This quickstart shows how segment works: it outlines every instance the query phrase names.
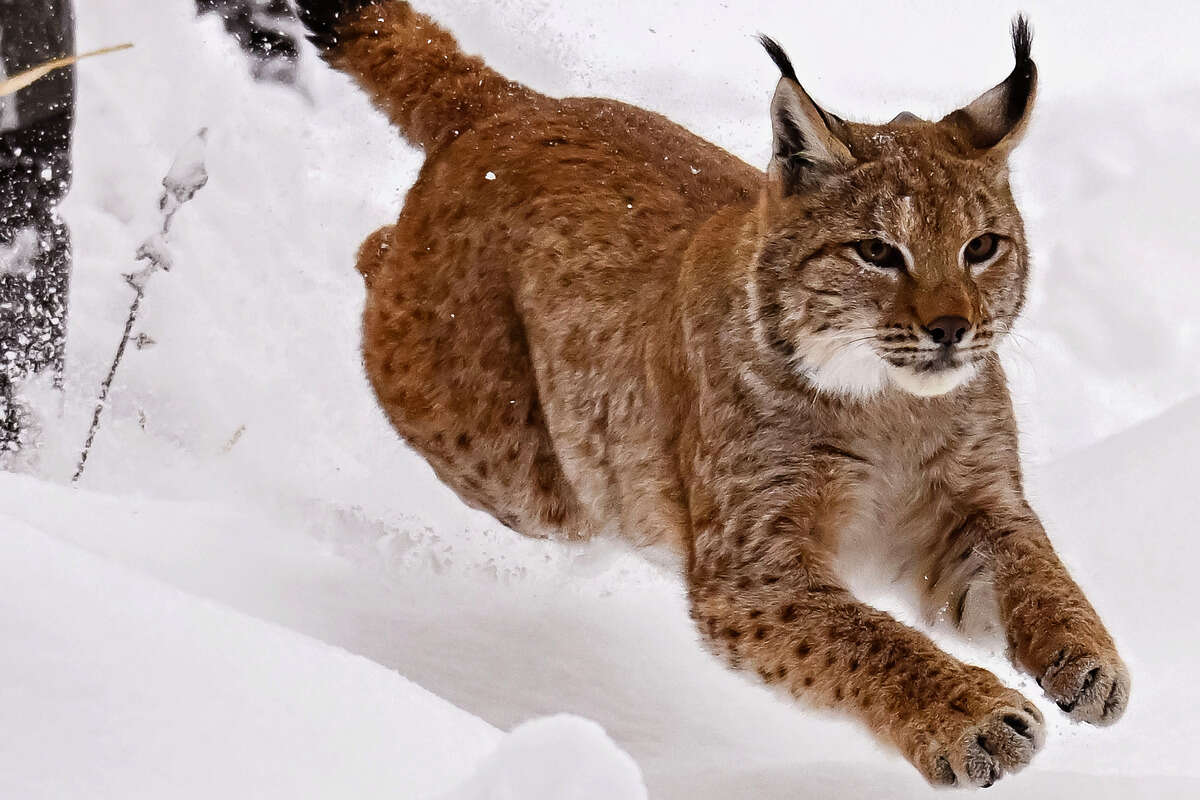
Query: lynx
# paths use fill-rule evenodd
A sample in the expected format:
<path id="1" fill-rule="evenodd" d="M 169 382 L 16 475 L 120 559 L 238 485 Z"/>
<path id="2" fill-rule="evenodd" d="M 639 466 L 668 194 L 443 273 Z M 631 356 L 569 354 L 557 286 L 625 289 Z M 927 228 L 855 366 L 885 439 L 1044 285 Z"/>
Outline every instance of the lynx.
<path id="1" fill-rule="evenodd" d="M 366 287 L 362 349 L 367 376 L 395 429 L 466 502 L 524 534 L 582 539 L 606 529 L 679 554 L 695 624 L 707 646 L 728 664 L 803 700 L 853 714 L 901 752 L 932 784 L 986 786 L 1027 764 L 1044 740 L 1044 718 L 1034 704 L 986 671 L 943 653 L 927 636 L 855 598 L 844 575 L 846 554 L 867 544 L 911 579 L 927 611 L 962 624 L 969 609 L 990 610 L 1015 662 L 1073 719 L 1104 725 L 1121 717 L 1130 696 L 1130 677 L 1104 625 L 1057 557 L 1023 493 L 1015 420 L 995 348 L 1023 307 L 1029 261 L 1022 221 L 1009 188 L 1007 159 L 1028 125 L 1037 85 L 1029 28 L 1022 17 L 1012 26 L 1015 67 L 1003 82 L 937 122 L 902 113 L 885 126 L 849 122 L 818 106 L 803 88 L 782 48 L 762 40 L 782 74 L 770 105 L 774 153 L 765 174 L 656 114 L 607 99 L 548 97 L 498 74 L 404 1 L 301 0 L 301 16 L 327 62 L 353 77 L 410 142 L 425 149 L 426 160 L 397 221 L 368 237 L 357 256 Z"/>

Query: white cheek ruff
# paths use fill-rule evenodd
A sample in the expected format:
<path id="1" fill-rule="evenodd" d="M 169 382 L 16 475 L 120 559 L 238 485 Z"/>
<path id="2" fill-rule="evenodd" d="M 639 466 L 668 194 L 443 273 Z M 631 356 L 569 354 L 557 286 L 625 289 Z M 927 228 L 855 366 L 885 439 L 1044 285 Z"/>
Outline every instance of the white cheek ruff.
<path id="1" fill-rule="evenodd" d="M 972 380 L 978 372 L 977 365 L 972 363 L 957 368 L 932 372 L 919 373 L 904 367 L 890 367 L 888 371 L 891 379 L 897 386 L 911 394 L 922 397 L 932 397 L 945 394 Z"/>
<path id="2" fill-rule="evenodd" d="M 861 340 L 861 334 L 824 333 L 806 335 L 797 343 L 796 360 L 797 369 L 814 388 L 830 395 L 863 400 L 876 396 L 892 385 L 918 397 L 934 397 L 948 393 L 972 380 L 978 373 L 978 364 L 972 363 L 955 368 L 928 372 L 917 372 L 909 368 L 891 366 L 882 360 L 868 341 Z"/>
<path id="3" fill-rule="evenodd" d="M 866 399 L 880 393 L 889 383 L 887 365 L 882 361 L 868 341 L 854 341 L 862 337 L 862 333 L 823 333 L 806 335 L 797 344 L 797 366 L 808 382 L 820 391 L 835 395 Z"/>

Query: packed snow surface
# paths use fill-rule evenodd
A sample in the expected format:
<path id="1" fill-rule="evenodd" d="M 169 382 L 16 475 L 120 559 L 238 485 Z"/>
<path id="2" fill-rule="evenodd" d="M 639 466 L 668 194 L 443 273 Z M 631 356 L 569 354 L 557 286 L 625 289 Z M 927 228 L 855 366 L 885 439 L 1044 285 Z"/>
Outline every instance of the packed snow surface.
<path id="1" fill-rule="evenodd" d="M 470 778 L 476 761 L 489 755 L 503 739 L 501 732 L 372 661 L 191 595 L 4 517 L 6 534 L 0 538 L 0 625 L 5 641 L 2 696 L 6 723 L 0 758 L 0 783 L 5 797 L 387 797 L 397 797 L 397 786 L 422 797 L 451 781 Z"/>
<path id="2" fill-rule="evenodd" d="M 572 546 L 522 538 L 463 506 L 395 436 L 372 399 L 357 356 L 362 287 L 351 260 L 361 238 L 394 218 L 422 161 L 348 83 L 305 51 L 299 90 L 255 82 L 216 18 L 195 19 L 190 0 L 78 0 L 80 50 L 132 39 L 136 49 L 80 65 L 75 185 L 64 209 L 76 245 L 65 392 L 34 382 L 25 389 L 41 420 L 43 446 L 21 474 L 0 474 L 0 715 L 0 797 L 103 797 L 682 798 L 933 797 L 913 769 L 853 724 L 799 707 L 728 671 L 703 651 L 689 622 L 679 577 L 611 541 Z M 1200 796 L 1199 713 L 1194 461 L 1200 449 L 1200 354 L 1197 199 L 1200 141 L 1200 56 L 1187 37 L 1200 23 L 1196 5 L 1028 2 L 1042 83 L 1034 125 L 1013 166 L 1037 270 L 1026 317 L 1004 353 L 1022 426 L 1030 495 L 1063 556 L 1116 636 L 1135 679 L 1127 716 L 1105 730 L 1073 724 L 1004 661 L 1001 643 L 935 630 L 938 642 L 1037 699 L 1050 722 L 1048 744 L 1024 773 L 1004 779 L 988 796 L 1126 798 Z M 768 157 L 767 105 L 777 74 L 751 37 L 762 30 L 786 44 L 810 92 L 838 114 L 870 120 L 948 112 L 1008 74 L 1007 9 L 990 3 L 880 2 L 817 6 L 763 1 L 642 3 L 418 1 L 506 74 L 550 93 L 618 96 L 665 113 L 757 165 Z M 173 269 L 149 282 L 138 322 L 80 484 L 68 483 L 129 308 L 136 247 L 158 227 L 164 175 L 192 185 L 199 172 L 209 181 L 175 216 L 167 243 Z M 202 162 L 186 152 L 199 129 L 209 129 Z"/>

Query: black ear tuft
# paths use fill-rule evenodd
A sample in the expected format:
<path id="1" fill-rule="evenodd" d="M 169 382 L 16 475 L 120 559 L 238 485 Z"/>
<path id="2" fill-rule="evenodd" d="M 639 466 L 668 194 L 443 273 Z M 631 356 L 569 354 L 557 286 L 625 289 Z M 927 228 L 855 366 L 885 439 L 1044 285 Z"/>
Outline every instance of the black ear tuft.
<path id="1" fill-rule="evenodd" d="M 1027 127 L 1037 89 L 1037 68 L 1031 57 L 1032 32 L 1027 17 L 1020 15 L 1013 20 L 1011 32 L 1015 65 L 1006 79 L 965 106 L 940 120 L 963 134 L 973 149 L 1005 155 L 1019 142 Z"/>
<path id="2" fill-rule="evenodd" d="M 367 6 L 372 4 L 373 0 L 297 0 L 296 4 L 299 18 L 309 31 L 308 39 L 322 51 L 333 49 L 339 43 L 338 28 L 350 17 Z"/>
<path id="3" fill-rule="evenodd" d="M 793 81 L 799 83 L 795 70 L 789 58 L 783 49 L 776 41 L 769 37 L 761 34 L 757 37 L 760 43 L 764 48 L 777 66 L 784 77 Z"/>
<path id="4" fill-rule="evenodd" d="M 1012 24 L 1012 34 L 1013 50 L 1016 63 L 1019 66 L 1031 60 L 1032 30 L 1027 17 L 1022 14 L 1016 17 Z"/>
<path id="5" fill-rule="evenodd" d="M 1033 90 L 1036 77 L 1036 67 L 1031 57 L 1032 31 L 1026 15 L 1017 15 L 1012 24 L 1012 40 L 1015 66 L 1008 80 L 1009 88 L 1005 113 L 1008 120 L 1014 122 L 1024 115 Z"/>

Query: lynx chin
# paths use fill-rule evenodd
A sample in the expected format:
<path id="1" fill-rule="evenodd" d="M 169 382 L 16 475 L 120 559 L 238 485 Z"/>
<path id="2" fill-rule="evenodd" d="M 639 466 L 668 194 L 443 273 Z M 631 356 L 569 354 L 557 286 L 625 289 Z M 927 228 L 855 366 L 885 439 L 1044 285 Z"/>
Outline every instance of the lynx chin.
<path id="1" fill-rule="evenodd" d="M 1106 628 L 1058 558 L 1025 497 L 1009 394 L 994 348 L 1022 309 L 1029 267 L 1025 232 L 1010 190 L 1007 159 L 1027 128 L 1038 82 L 1026 20 L 1013 24 L 1014 69 L 1002 82 L 938 121 L 902 113 L 883 126 L 850 122 L 815 103 L 778 43 L 761 40 L 781 74 L 763 119 L 774 149 L 765 174 L 657 114 L 604 98 L 552 98 L 496 73 L 425 16 L 397 0 L 299 0 L 300 14 L 328 63 L 352 76 L 426 160 L 398 221 L 371 234 L 357 256 L 366 287 L 362 357 L 381 406 L 399 433 L 465 501 L 522 533 L 579 539 L 612 527 L 636 543 L 676 552 L 699 634 L 716 657 L 795 698 L 853 715 L 906 757 L 934 785 L 986 786 L 1028 764 L 1043 742 L 1044 719 L 1037 706 L 989 673 L 940 651 L 925 634 L 856 599 L 840 569 L 850 544 L 868 543 L 919 595 L 926 615 L 968 626 L 978 612 L 1004 633 L 1013 662 L 1036 678 L 1047 698 L 1076 720 L 1105 725 L 1119 719 L 1130 697 L 1130 677 Z"/>

